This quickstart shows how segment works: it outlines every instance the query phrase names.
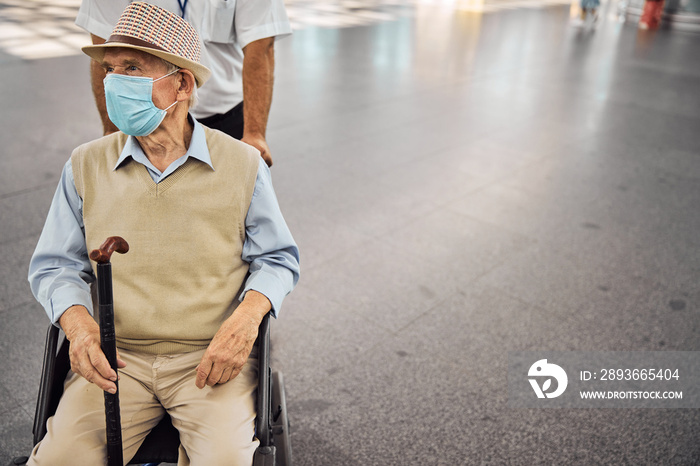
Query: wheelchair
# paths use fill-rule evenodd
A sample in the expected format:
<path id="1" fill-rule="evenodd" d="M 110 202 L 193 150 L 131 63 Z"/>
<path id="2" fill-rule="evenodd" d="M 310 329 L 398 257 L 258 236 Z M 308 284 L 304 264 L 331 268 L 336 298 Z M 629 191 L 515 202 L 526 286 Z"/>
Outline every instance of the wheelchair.
<path id="1" fill-rule="evenodd" d="M 270 370 L 270 315 L 266 314 L 260 326 L 256 344 L 258 349 L 259 375 L 256 404 L 257 416 L 255 422 L 255 434 L 260 443 L 255 453 L 253 462 L 253 466 L 292 466 L 292 460 L 289 423 L 286 404 L 282 372 Z M 63 390 L 63 383 L 70 368 L 68 339 L 62 338 L 59 328 L 50 324 L 47 334 L 41 379 L 33 426 L 33 442 L 35 446 L 46 435 L 46 421 L 55 412 Z M 128 464 L 133 465 L 141 464 L 151 466 L 161 463 L 177 463 L 178 458 L 179 438 L 178 432 L 172 425 L 170 418 L 167 414 L 159 424 L 150 432 L 137 452 Z M 13 466 L 26 464 L 28 457 L 13 458 Z"/>

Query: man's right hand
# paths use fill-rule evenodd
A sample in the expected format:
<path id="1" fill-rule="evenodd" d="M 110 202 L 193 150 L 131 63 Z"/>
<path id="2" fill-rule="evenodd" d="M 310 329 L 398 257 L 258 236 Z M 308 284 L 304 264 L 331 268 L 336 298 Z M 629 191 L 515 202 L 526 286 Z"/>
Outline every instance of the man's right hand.
<path id="1" fill-rule="evenodd" d="M 72 306 L 62 315 L 59 322 L 70 342 L 70 354 L 71 370 L 102 389 L 112 394 L 116 393 L 117 374 L 111 367 L 101 348 L 99 326 L 84 306 Z M 125 367 L 126 363 L 117 356 L 117 364 L 119 368 Z"/>

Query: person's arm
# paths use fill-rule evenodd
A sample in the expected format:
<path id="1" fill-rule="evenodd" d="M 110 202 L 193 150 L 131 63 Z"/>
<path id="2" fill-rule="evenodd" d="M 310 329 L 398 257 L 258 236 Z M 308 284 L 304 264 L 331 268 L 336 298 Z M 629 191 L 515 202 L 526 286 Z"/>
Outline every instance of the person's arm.
<path id="1" fill-rule="evenodd" d="M 274 36 L 262 39 L 256 40 L 246 45 L 243 49 L 244 55 L 242 75 L 244 110 L 244 132 L 241 140 L 257 148 L 268 166 L 273 165 L 270 150 L 266 141 L 266 130 L 272 98 L 274 78 Z"/>
<path id="2" fill-rule="evenodd" d="M 284 298 L 295 286 L 299 278 L 299 251 L 282 215 L 271 182 L 269 169 L 261 159 L 259 166 L 254 193 L 246 219 L 246 239 L 244 243 L 242 256 L 243 260 L 249 263 L 249 275 L 244 288 L 242 301 L 231 316 L 226 320 L 213 339 L 197 369 L 196 385 L 200 388 L 228 382 L 239 374 L 248 358 L 258 333 L 258 328 L 265 314 L 271 312 L 273 316 L 277 316 Z"/>
<path id="3" fill-rule="evenodd" d="M 98 112 L 100 116 L 103 126 L 103 130 L 104 136 L 118 131 L 118 129 L 110 120 L 107 113 L 103 81 L 106 75 L 106 74 L 100 63 L 91 59 L 90 66 L 91 84 Z M 105 40 L 93 34 L 91 34 L 92 41 L 94 45 L 103 44 Z"/>
<path id="4" fill-rule="evenodd" d="M 44 308 L 52 323 L 57 326 L 63 312 L 74 305 L 81 305 L 92 312 L 92 301 L 90 286 L 94 279 L 85 241 L 82 213 L 82 202 L 75 187 L 70 159 L 64 167 L 41 234 L 29 264 L 28 280 L 34 296 Z"/>
<path id="5" fill-rule="evenodd" d="M 300 262 L 299 250 L 283 216 L 272 183 L 270 169 L 260 160 L 254 194 L 246 218 L 246 236 L 242 254 L 243 260 L 249 263 L 249 275 L 244 286 L 243 297 L 252 289 L 268 297 L 272 307 L 271 311 L 273 318 L 278 316 L 285 296 L 291 292 L 298 281 L 300 273 Z"/>
<path id="6" fill-rule="evenodd" d="M 30 263 L 28 279 L 33 293 L 44 308 L 54 325 L 60 325 L 70 342 L 70 358 L 72 370 L 104 390 L 114 392 L 116 377 L 101 349 L 99 327 L 90 314 L 92 300 L 89 285 L 93 278 L 83 231 L 82 202 L 76 190 L 72 172 L 72 165 L 70 159 L 65 165 L 41 235 Z M 120 368 L 125 364 L 119 359 Z"/>

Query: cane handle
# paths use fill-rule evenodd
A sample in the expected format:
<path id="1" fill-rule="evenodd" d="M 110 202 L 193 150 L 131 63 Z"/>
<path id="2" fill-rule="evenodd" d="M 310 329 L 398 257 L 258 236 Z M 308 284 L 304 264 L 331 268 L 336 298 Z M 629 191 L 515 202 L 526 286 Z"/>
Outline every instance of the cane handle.
<path id="1" fill-rule="evenodd" d="M 89 257 L 91 259 L 99 264 L 104 264 L 109 262 L 113 252 L 117 252 L 121 254 L 127 253 L 129 249 L 128 243 L 122 238 L 118 236 L 114 236 L 106 239 L 102 245 L 97 249 L 91 251 Z"/>

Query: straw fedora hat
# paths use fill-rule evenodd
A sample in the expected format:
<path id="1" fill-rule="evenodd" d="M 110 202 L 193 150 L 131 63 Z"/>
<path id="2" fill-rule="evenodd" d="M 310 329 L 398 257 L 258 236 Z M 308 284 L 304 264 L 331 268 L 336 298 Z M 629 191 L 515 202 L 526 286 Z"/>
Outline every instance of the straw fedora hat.
<path id="1" fill-rule="evenodd" d="M 211 71 L 200 62 L 200 41 L 197 33 L 191 25 L 179 16 L 156 6 L 143 2 L 133 2 L 128 5 L 122 14 L 108 40 L 103 44 L 86 46 L 82 48 L 83 52 L 94 59 L 102 62 L 106 49 L 118 47 L 136 49 L 161 58 L 181 68 L 189 70 L 194 74 L 198 87 L 202 86 L 211 75 Z"/>

